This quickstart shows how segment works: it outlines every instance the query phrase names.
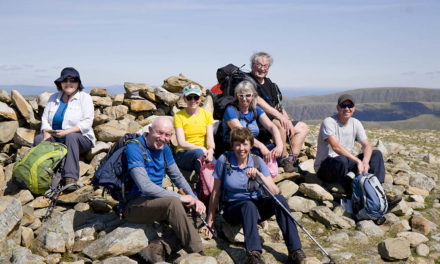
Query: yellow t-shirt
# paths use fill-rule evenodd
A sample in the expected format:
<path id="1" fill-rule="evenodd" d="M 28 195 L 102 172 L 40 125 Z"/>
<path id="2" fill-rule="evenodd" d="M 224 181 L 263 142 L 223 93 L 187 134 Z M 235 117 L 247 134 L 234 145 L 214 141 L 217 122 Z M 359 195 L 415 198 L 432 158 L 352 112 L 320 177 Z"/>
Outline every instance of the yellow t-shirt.
<path id="1" fill-rule="evenodd" d="M 199 108 L 200 110 L 197 116 L 191 116 L 183 109 L 175 114 L 174 119 L 174 127 L 178 128 L 179 127 L 183 128 L 184 133 L 186 141 L 195 145 L 202 146 L 207 148 L 206 142 L 207 126 L 214 123 L 214 121 L 212 113 L 202 108 Z M 184 149 L 177 147 L 176 153 Z"/>

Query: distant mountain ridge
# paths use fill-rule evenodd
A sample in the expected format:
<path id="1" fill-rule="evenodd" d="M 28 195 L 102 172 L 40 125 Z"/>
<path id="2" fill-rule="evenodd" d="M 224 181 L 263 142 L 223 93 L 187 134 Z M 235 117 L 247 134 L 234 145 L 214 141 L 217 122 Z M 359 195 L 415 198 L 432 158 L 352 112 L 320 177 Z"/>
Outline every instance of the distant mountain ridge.
<path id="1" fill-rule="evenodd" d="M 356 111 L 354 116 L 362 121 L 394 121 L 405 120 L 416 117 L 420 115 L 432 115 L 440 117 L 440 89 L 411 88 L 405 87 L 389 87 L 385 88 L 368 88 L 345 91 L 326 95 L 316 96 L 307 96 L 292 98 L 286 98 L 283 100 L 286 111 L 296 119 L 301 120 L 321 120 L 335 113 L 336 109 L 337 98 L 342 94 L 347 93 L 352 94 L 356 102 Z"/>
<path id="2" fill-rule="evenodd" d="M 440 89 L 433 89 L 409 87 L 381 87 L 377 88 L 367 88 L 344 91 L 325 95 L 313 96 L 304 96 L 284 99 L 291 103 L 301 104 L 318 103 L 332 103 L 336 104 L 337 98 L 344 93 L 348 93 L 353 96 L 357 103 L 373 103 L 406 102 L 417 102 L 421 101 L 430 102 L 440 102 Z"/>

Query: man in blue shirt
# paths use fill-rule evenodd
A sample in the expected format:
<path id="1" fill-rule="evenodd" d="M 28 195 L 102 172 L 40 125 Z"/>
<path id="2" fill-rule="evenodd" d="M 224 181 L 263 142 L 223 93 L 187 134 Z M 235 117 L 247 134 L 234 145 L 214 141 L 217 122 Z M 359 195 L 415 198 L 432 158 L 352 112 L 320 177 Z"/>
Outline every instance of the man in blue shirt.
<path id="1" fill-rule="evenodd" d="M 146 150 L 146 160 L 143 156 L 143 151 L 137 143 L 131 143 L 127 145 L 126 152 L 128 167 L 131 176 L 135 184 L 131 192 L 132 199 L 128 204 L 124 216 L 127 221 L 140 224 L 151 223 L 155 221 L 165 221 L 170 224 L 174 232 L 164 234 L 160 240 L 151 241 L 148 246 L 139 253 L 146 260 L 153 263 L 165 261 L 165 254 L 170 254 L 179 250 L 182 245 L 186 251 L 203 254 L 202 242 L 191 218 L 187 216 L 184 206 L 190 208 L 194 206 L 198 213 L 203 214 L 206 209 L 204 205 L 195 195 L 177 167 L 168 144 L 174 130 L 170 119 L 166 117 L 158 117 L 153 122 L 147 135 L 137 138 Z M 163 189 L 162 182 L 165 172 L 177 187 L 183 189 L 186 195 L 182 195 Z"/>

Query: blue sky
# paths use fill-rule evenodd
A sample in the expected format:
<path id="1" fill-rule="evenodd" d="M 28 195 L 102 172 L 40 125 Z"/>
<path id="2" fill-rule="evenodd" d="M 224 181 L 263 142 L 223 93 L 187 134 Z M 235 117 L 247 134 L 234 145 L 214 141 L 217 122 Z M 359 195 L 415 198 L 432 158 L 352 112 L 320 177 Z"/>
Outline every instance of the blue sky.
<path id="1" fill-rule="evenodd" d="M 78 69 L 86 87 L 122 85 L 124 81 L 148 83 L 152 85 L 161 85 L 166 78 L 181 73 L 209 88 L 216 83 L 215 70 L 229 63 L 249 66 L 249 58 L 255 51 L 266 51 L 274 57 L 274 63 L 270 70 L 269 77 L 290 94 L 305 94 L 324 89 L 328 92 L 344 89 L 393 86 L 440 88 L 440 1 L 396 1 L 354 1 L 312 1 L 262 1 L 258 0 L 230 1 L 82 1 L 39 0 L 35 1 L 0 0 L 0 85 L 22 84 L 51 86 L 63 67 L 72 66 Z"/>

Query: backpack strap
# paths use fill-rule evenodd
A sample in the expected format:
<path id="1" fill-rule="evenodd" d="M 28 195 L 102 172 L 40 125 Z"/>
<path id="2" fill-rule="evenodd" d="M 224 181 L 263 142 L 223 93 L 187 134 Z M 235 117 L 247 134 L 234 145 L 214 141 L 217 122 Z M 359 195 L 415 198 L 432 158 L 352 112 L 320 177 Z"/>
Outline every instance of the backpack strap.
<path id="1" fill-rule="evenodd" d="M 260 170 L 260 160 L 258 156 L 253 154 L 251 154 L 251 155 L 253 159 L 254 164 L 254 168 L 257 168 L 255 169 Z"/>
<path id="2" fill-rule="evenodd" d="M 242 115 L 240 111 L 238 110 L 238 106 L 234 105 L 236 104 L 231 104 L 232 107 L 233 105 L 235 112 L 236 110 L 237 117 L 238 115 L 238 120 L 244 120 L 246 123 L 246 129 L 249 125 L 249 124 L 256 120 L 257 120 L 257 113 L 256 109 L 252 109 L 253 116 L 251 120 L 249 120 L 243 116 Z"/>
<path id="3" fill-rule="evenodd" d="M 137 143 L 138 147 L 139 146 L 142 151 L 143 157 L 143 162 L 144 162 L 149 159 L 148 158 L 146 154 L 147 154 L 147 150 L 139 140 L 134 138 L 135 139 L 130 139 L 125 142 L 124 143 L 125 146 L 129 144 L 135 142 L 133 143 Z M 146 140 L 144 136 L 143 137 L 146 143 Z"/>
<path id="4" fill-rule="evenodd" d="M 260 181 L 257 179 L 253 179 L 249 178 L 248 181 L 247 185 L 248 191 L 258 191 L 261 187 Z M 260 168 L 260 164 L 259 157 L 253 154 L 251 154 L 251 158 L 252 156 L 254 166 L 253 167 L 257 169 L 259 172 Z"/>
<path id="5" fill-rule="evenodd" d="M 231 170 L 231 166 L 230 159 L 231 154 L 230 151 L 226 151 L 224 155 L 225 156 L 225 160 L 223 164 L 223 167 L 221 175 L 222 175 L 221 186 L 220 190 L 221 196 L 220 202 L 221 200 L 221 202 L 225 201 L 224 188 L 224 181 L 226 174 L 226 172 Z"/>
<path id="6" fill-rule="evenodd" d="M 362 190 L 363 200 L 363 207 L 365 208 L 367 205 L 367 201 L 365 188 L 364 184 L 365 186 L 365 182 L 367 178 L 368 177 L 362 177 L 360 181 L 360 185 Z"/>

